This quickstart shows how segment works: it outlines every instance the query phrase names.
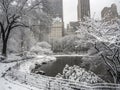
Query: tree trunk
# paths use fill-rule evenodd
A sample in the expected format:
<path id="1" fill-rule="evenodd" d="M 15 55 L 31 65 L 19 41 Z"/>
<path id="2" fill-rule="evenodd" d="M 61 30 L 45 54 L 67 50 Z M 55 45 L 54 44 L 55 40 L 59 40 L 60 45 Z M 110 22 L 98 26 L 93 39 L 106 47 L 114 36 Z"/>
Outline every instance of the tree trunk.
<path id="1" fill-rule="evenodd" d="M 7 40 L 5 41 L 3 41 L 2 54 L 5 58 L 7 55 L 6 51 L 7 53 Z"/>

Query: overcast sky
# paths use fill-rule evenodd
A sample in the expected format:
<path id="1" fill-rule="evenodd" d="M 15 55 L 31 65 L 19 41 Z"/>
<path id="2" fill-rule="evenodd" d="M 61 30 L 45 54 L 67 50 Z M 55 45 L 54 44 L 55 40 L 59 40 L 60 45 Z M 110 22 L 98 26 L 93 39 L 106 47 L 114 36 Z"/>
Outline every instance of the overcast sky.
<path id="1" fill-rule="evenodd" d="M 93 18 L 100 19 L 101 15 L 101 11 L 105 6 L 110 7 L 112 3 L 116 3 L 118 7 L 118 11 L 120 11 L 120 1 L 119 3 L 120 0 L 90 0 L 91 15 L 92 18 L 95 17 Z M 79 0 L 63 0 L 63 6 L 64 10 L 63 8 L 64 13 L 63 11 L 64 15 L 64 19 L 65 25 L 71 21 L 77 21 L 77 1 Z"/>

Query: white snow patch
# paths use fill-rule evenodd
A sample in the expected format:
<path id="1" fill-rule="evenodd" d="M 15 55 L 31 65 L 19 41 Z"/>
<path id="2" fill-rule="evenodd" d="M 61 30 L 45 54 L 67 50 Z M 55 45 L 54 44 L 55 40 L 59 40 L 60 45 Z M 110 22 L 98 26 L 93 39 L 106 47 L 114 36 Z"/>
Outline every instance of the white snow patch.
<path id="1" fill-rule="evenodd" d="M 5 78 L 1 77 L 3 75 L 3 73 L 5 73 L 6 70 L 10 67 L 14 66 L 16 63 L 8 63 L 8 64 L 0 63 L 0 90 L 41 90 L 31 86 L 33 86 L 25 85 L 25 84 L 20 84 L 19 82 L 13 81 L 11 80 L 11 81 L 8 81 Z M 42 89 L 41 89 L 42 90 Z"/>
<path id="2" fill-rule="evenodd" d="M 43 55 L 45 56 L 35 56 L 37 57 L 32 60 L 27 61 L 20 65 L 20 67 L 19 71 L 27 73 L 30 73 L 32 69 L 34 69 L 36 64 L 42 65 L 43 62 L 55 61 L 57 59 L 55 57 L 51 56 L 47 56 Z"/>

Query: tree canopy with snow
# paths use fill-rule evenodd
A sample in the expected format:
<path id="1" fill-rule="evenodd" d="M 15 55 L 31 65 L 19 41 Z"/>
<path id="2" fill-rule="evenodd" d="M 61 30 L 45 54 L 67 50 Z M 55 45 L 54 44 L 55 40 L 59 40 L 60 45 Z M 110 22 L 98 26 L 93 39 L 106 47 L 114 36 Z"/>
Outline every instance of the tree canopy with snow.
<path id="1" fill-rule="evenodd" d="M 25 28 L 27 27 L 31 28 L 33 26 L 40 26 L 41 23 L 43 28 L 43 24 L 45 24 L 47 26 L 46 24 L 48 24 L 43 22 L 45 21 L 46 23 L 47 19 L 47 14 L 43 14 L 43 12 L 47 7 L 42 6 L 45 5 L 43 1 L 44 0 L 0 0 L 0 30 L 2 42 L 3 43 L 2 48 L 2 55 L 5 56 L 6 56 L 7 47 L 7 43 L 11 32 L 15 29 L 19 29 L 19 27 Z M 43 21 L 43 15 L 46 19 L 46 22 L 44 19 Z M 33 23 L 32 20 L 35 20 Z M 41 15 L 42 17 L 40 17 Z"/>

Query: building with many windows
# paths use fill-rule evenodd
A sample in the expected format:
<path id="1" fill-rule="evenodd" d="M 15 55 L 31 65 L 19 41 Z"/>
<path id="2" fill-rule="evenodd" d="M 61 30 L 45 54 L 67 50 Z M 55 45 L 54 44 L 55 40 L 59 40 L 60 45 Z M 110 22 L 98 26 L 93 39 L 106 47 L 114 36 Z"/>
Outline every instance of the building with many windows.
<path id="1" fill-rule="evenodd" d="M 62 37 L 63 37 L 64 33 L 64 28 L 63 15 L 63 0 L 48 0 L 50 3 L 51 9 L 52 7 L 53 17 L 53 21 L 50 32 L 48 36 L 49 36 L 49 40 L 54 39 L 58 39 Z"/>
<path id="2" fill-rule="evenodd" d="M 63 34 L 63 29 L 62 31 L 63 27 L 62 29 L 63 25 L 62 20 L 58 17 L 54 19 L 53 20 L 53 21 L 49 35 L 49 42 L 51 40 L 58 39 L 62 38 Z"/>
<path id="3" fill-rule="evenodd" d="M 90 17 L 90 1 L 88 0 L 78 0 L 78 20 L 80 21 L 84 21 L 84 17 Z"/>

